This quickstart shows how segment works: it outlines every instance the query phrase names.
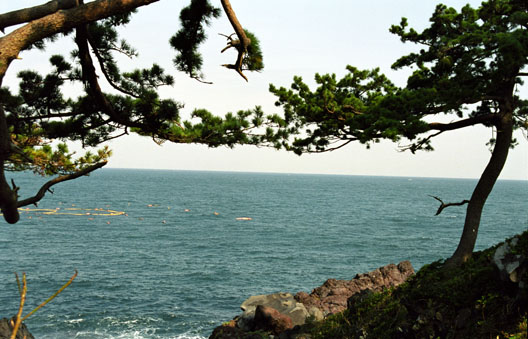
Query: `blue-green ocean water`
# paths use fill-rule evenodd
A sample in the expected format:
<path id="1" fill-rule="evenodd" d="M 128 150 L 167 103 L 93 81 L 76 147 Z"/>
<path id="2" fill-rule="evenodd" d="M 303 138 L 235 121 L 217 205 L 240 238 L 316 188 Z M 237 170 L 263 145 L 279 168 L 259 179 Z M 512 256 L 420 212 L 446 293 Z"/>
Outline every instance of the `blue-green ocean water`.
<path id="1" fill-rule="evenodd" d="M 429 262 L 450 256 L 455 248 L 462 229 L 465 208 L 448 208 L 439 216 L 434 216 L 439 203 L 427 195 L 435 195 L 452 202 L 469 198 L 476 180 L 448 179 L 201 172 L 125 170 L 101 170 L 89 176 L 55 186 L 55 194 L 46 196 L 38 208 L 57 208 L 110 209 L 126 212 L 121 216 L 65 215 L 47 215 L 36 212 L 23 212 L 21 221 L 15 225 L 2 224 L 0 235 L 0 317 L 15 315 L 18 308 L 18 292 L 13 272 L 27 272 L 28 296 L 25 310 L 29 311 L 56 291 L 77 269 L 79 274 L 74 283 L 53 301 L 25 322 L 37 338 L 206 338 L 214 327 L 238 314 L 240 303 L 251 295 L 285 291 L 295 293 L 302 290 L 309 292 L 329 278 L 350 279 L 357 273 L 369 271 L 383 265 L 410 259 L 416 269 Z M 528 228 L 528 181 L 499 181 L 485 207 L 477 247 L 483 249 Z M 16 174 L 15 178 L 24 196 L 31 195 L 44 180 L 28 175 Z M 236 220 L 246 216 L 253 220 Z"/>

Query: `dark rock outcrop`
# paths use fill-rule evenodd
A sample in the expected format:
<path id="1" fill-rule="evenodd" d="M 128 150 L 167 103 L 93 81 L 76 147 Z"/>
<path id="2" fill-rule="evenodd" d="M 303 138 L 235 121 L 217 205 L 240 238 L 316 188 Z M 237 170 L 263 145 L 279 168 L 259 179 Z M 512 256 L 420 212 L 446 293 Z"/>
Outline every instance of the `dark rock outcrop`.
<path id="1" fill-rule="evenodd" d="M 11 320 L 10 320 L 6 318 L 2 318 L 1 320 L 0 318 L 0 339 L 9 339 L 11 336 L 13 328 L 12 328 L 11 324 Z M 16 337 L 16 339 L 34 339 L 34 336 L 30 333 L 25 324 L 22 323 L 19 328 Z"/>
<path id="2" fill-rule="evenodd" d="M 281 314 L 280 312 L 273 308 L 268 306 L 258 305 L 255 310 L 254 325 L 254 330 L 262 330 L 277 335 L 289 329 L 293 328 L 293 324 L 292 320 L 289 316 Z"/>
<path id="3" fill-rule="evenodd" d="M 262 339 L 261 335 L 257 333 L 251 333 L 237 327 L 236 323 L 233 319 L 232 321 L 225 323 L 221 326 L 215 328 L 213 332 L 209 338 L 242 339 Z"/>
<path id="4" fill-rule="evenodd" d="M 322 286 L 315 288 L 309 295 L 305 292 L 300 292 L 295 295 L 295 299 L 304 304 L 307 309 L 314 307 L 320 309 L 325 316 L 344 311 L 347 307 L 347 300 L 353 295 L 365 290 L 373 292 L 379 292 L 386 288 L 397 286 L 402 283 L 409 277 L 414 274 L 414 269 L 409 261 L 403 261 L 397 265 L 391 264 L 379 268 L 371 272 L 357 275 L 351 280 L 344 280 L 328 279 Z"/>

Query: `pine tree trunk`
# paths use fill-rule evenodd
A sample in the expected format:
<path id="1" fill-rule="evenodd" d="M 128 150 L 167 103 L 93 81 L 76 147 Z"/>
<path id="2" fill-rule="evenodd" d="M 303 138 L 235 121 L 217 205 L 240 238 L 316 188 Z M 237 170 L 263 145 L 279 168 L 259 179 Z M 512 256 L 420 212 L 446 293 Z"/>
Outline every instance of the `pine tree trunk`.
<path id="1" fill-rule="evenodd" d="M 4 173 L 4 164 L 10 154 L 10 135 L 8 131 L 5 113 L 0 102 L 0 210 L 2 213 L 4 218 L 7 222 L 12 224 L 17 222 L 19 219 L 19 215 L 17 207 L 17 192 L 12 189 L 7 182 Z"/>
<path id="2" fill-rule="evenodd" d="M 468 204 L 463 232 L 457 248 L 453 255 L 447 263 L 451 265 L 458 265 L 463 263 L 470 259 L 473 252 L 477 237 L 483 208 L 487 199 L 493 188 L 505 164 L 512 141 L 513 127 L 513 111 L 511 103 L 507 103 L 501 106 L 502 117 L 497 126 L 497 135 L 495 144 L 491 158 L 475 188 Z"/>

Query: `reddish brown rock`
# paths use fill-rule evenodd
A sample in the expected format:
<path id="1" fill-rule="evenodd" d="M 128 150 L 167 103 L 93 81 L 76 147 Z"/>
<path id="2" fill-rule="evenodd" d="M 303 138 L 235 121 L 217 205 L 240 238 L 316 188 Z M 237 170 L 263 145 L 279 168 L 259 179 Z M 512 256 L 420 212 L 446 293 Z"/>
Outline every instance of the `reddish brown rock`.
<path id="1" fill-rule="evenodd" d="M 357 275 L 351 280 L 343 280 L 329 279 L 321 286 L 314 289 L 310 295 L 305 292 L 300 292 L 295 295 L 295 299 L 304 304 L 306 308 L 315 307 L 319 308 L 325 316 L 344 311 L 347 307 L 347 301 L 349 297 L 364 290 L 369 290 L 373 292 L 377 292 L 387 288 L 397 286 L 402 283 L 410 276 L 414 274 L 414 269 L 409 261 L 403 261 L 397 265 L 391 264 L 379 268 L 371 272 Z"/>
<path id="2" fill-rule="evenodd" d="M 295 300 L 293 294 L 280 292 L 271 294 L 252 296 L 243 302 L 240 307 L 244 311 L 239 320 L 239 327 L 244 328 L 252 328 L 251 323 L 253 320 L 256 308 L 259 305 L 270 307 L 291 318 L 294 326 L 304 324 L 306 319 L 310 314 L 303 304 Z"/>
<path id="3" fill-rule="evenodd" d="M 289 329 L 293 328 L 293 323 L 291 318 L 281 313 L 275 309 L 267 306 L 258 305 L 255 311 L 254 324 L 254 330 L 262 330 L 271 332 L 273 334 L 277 335 Z"/>

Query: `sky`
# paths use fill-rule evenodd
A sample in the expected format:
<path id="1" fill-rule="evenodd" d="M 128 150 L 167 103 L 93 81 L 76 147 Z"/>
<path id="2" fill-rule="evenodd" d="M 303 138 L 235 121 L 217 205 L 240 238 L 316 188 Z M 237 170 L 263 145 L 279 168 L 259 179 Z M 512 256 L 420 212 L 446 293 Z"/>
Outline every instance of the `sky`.
<path id="1" fill-rule="evenodd" d="M 183 117 L 187 116 L 196 108 L 204 108 L 218 115 L 262 105 L 265 114 L 281 113 L 281 109 L 274 106 L 275 98 L 268 90 L 270 84 L 289 87 L 295 74 L 301 76 L 313 89 L 315 73 L 333 73 L 344 76 L 346 64 L 363 69 L 378 67 L 397 85 L 404 86 L 409 70 L 394 71 L 389 67 L 397 58 L 419 48 L 402 42 L 389 32 L 389 27 L 400 22 L 402 17 L 408 18 L 410 26 L 418 30 L 425 28 L 437 1 L 401 0 L 352 1 L 346 0 L 309 1 L 305 0 L 230 0 L 242 26 L 258 35 L 264 55 L 265 69 L 259 73 L 246 72 L 247 83 L 235 72 L 219 65 L 234 62 L 236 55 L 233 49 L 220 54 L 227 41 L 220 34 L 231 34 L 233 30 L 224 14 L 207 29 L 208 40 L 202 48 L 205 78 L 213 85 L 200 83 L 175 70 L 171 62 L 175 55 L 167 41 L 179 28 L 178 12 L 188 1 L 162 0 L 157 3 L 141 8 L 121 34 L 139 53 L 139 58 L 132 60 L 120 58 L 121 70 L 129 70 L 157 63 L 175 76 L 175 85 L 161 90 L 162 96 L 184 103 Z M 458 131 L 448 132 L 434 139 L 435 151 L 418 153 L 400 152 L 396 143 L 386 142 L 375 144 L 368 150 L 362 144 L 352 144 L 333 152 L 298 156 L 288 152 L 250 146 L 238 146 L 233 149 L 223 147 L 212 149 L 202 145 L 186 145 L 167 143 L 159 146 L 149 138 L 131 135 L 109 142 L 113 154 L 107 167 L 164 169 L 364 175 L 465 178 L 478 178 L 489 160 L 490 152 L 486 143 L 492 135 L 491 130 L 483 127 L 472 127 Z M 69 51 L 72 47 L 71 38 L 67 37 L 49 46 L 45 53 L 34 51 L 23 52 L 20 59 L 13 62 L 4 81 L 3 86 L 16 87 L 16 74 L 23 69 L 46 70 L 50 55 Z M 520 131 L 515 136 L 520 143 L 510 154 L 500 178 L 528 180 L 528 141 Z M 0 4 L 0 12 L 41 4 L 44 0 L 26 0 L 10 1 L 2 0 Z M 467 3 L 477 7 L 480 1 L 449 0 L 442 3 L 459 9 Z M 521 97 L 528 98 L 528 85 L 521 89 Z M 441 116 L 440 120 L 444 122 L 455 120 L 454 116 Z M 219 0 L 212 0 L 214 5 L 221 7 Z M 75 88 L 69 90 L 75 95 Z"/>

